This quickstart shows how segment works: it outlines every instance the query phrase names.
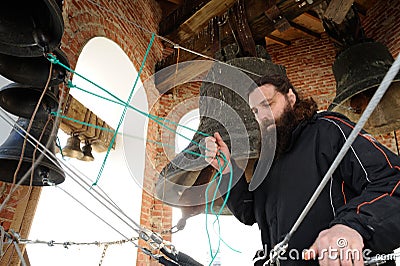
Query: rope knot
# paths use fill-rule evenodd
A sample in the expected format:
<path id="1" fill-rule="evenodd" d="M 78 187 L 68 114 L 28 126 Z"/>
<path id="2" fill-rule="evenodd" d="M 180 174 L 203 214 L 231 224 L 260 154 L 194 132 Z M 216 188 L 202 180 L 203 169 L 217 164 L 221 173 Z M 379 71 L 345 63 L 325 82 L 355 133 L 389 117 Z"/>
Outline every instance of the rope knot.
<path id="1" fill-rule="evenodd" d="M 48 53 L 47 55 L 47 59 L 53 64 L 59 64 L 60 61 L 58 60 L 54 54 Z"/>

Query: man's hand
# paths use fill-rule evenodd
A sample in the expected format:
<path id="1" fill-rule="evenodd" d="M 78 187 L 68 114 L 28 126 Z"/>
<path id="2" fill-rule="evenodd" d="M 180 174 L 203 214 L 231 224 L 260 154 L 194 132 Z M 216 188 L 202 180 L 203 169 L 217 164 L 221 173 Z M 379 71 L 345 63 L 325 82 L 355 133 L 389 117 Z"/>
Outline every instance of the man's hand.
<path id="1" fill-rule="evenodd" d="M 216 169 L 218 170 L 224 165 L 225 161 L 220 157 L 219 158 L 219 164 L 216 156 L 220 156 L 222 152 L 224 156 L 228 163 L 226 165 L 225 169 L 223 169 L 222 174 L 226 174 L 230 172 L 228 165 L 230 162 L 230 152 L 228 147 L 218 132 L 216 132 L 213 137 L 206 137 L 205 140 L 206 152 L 205 150 L 206 161 Z"/>
<path id="2" fill-rule="evenodd" d="M 327 230 L 321 231 L 314 243 L 305 254 L 305 259 L 308 260 L 318 258 L 320 259 L 319 264 L 323 266 L 327 265 L 332 266 L 352 266 L 350 265 L 359 266 L 364 266 L 362 249 L 364 245 L 361 235 L 355 230 L 347 226 L 341 224 L 337 224 Z"/>

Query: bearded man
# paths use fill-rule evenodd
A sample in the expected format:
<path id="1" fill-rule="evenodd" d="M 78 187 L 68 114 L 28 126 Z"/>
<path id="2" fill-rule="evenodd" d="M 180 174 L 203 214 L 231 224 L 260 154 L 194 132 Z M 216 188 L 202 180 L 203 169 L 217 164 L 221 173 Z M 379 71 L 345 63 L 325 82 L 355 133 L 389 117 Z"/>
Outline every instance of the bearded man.
<path id="1" fill-rule="evenodd" d="M 266 254 L 285 237 L 292 227 L 331 165 L 355 125 L 345 117 L 337 113 L 329 112 L 317 112 L 317 105 L 313 99 L 301 99 L 286 76 L 276 75 L 265 75 L 257 82 L 257 86 L 249 91 L 249 104 L 260 126 L 262 135 L 268 140 L 270 132 L 276 131 L 276 145 L 275 156 L 269 171 L 265 173 L 262 182 L 251 192 L 243 174 L 230 190 L 227 206 L 239 221 L 250 226 L 257 222 L 261 232 L 261 240 Z M 280 265 L 364 265 L 363 255 L 382 254 L 390 253 L 400 245 L 400 159 L 394 154 L 363 131 L 358 136 L 326 186 L 300 226 L 289 241 L 286 256 L 280 260 Z M 217 131 L 213 137 L 206 137 L 206 159 L 214 168 L 219 169 L 218 155 L 223 153 L 231 166 L 223 168 L 222 191 L 227 191 L 230 169 L 234 172 L 243 172 L 231 157 L 229 149 Z M 264 260 L 259 259 L 254 265 L 263 265 Z M 292 254 L 303 254 L 299 257 L 290 257 L 287 253 Z M 395 265 L 393 259 L 385 265 Z"/>

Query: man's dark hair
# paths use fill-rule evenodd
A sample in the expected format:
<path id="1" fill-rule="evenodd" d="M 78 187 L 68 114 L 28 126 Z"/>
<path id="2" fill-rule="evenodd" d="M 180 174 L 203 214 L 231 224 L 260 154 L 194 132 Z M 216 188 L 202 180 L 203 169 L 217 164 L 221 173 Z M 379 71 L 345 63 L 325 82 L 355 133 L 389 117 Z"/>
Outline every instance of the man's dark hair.
<path id="1" fill-rule="evenodd" d="M 308 99 L 301 99 L 286 75 L 270 74 L 266 74 L 254 82 L 257 84 L 257 87 L 253 86 L 248 89 L 248 96 L 252 92 L 257 88 L 265 84 L 271 84 L 275 86 L 277 91 L 285 95 L 289 92 L 291 88 L 296 97 L 296 101 L 293 107 L 293 111 L 295 112 L 296 122 L 297 125 L 300 121 L 309 119 L 318 111 L 318 107 L 316 102 L 311 97 Z"/>
<path id="2" fill-rule="evenodd" d="M 275 86 L 277 91 L 283 94 L 287 94 L 291 88 L 296 97 L 297 100 L 298 98 L 298 94 L 294 88 L 290 81 L 286 75 L 270 74 L 266 74 L 254 82 L 257 84 L 257 87 L 252 86 L 249 88 L 248 95 L 256 89 L 256 88 L 266 84 L 271 84 Z"/>

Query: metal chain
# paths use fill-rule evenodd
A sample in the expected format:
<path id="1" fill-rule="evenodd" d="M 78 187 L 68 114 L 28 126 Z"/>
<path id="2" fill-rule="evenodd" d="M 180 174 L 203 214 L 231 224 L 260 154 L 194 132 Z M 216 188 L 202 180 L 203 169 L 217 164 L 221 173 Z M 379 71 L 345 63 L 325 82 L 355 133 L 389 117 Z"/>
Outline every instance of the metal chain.
<path id="1" fill-rule="evenodd" d="M 106 252 L 109 246 L 108 244 L 105 244 L 103 250 L 102 255 L 100 260 L 99 265 L 100 266 L 102 265 L 104 258 L 106 254 Z"/>

